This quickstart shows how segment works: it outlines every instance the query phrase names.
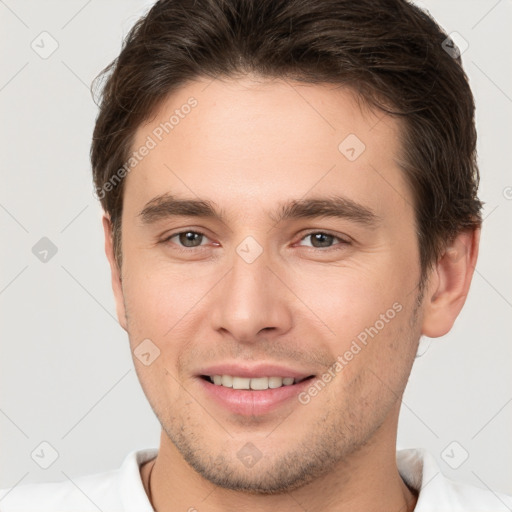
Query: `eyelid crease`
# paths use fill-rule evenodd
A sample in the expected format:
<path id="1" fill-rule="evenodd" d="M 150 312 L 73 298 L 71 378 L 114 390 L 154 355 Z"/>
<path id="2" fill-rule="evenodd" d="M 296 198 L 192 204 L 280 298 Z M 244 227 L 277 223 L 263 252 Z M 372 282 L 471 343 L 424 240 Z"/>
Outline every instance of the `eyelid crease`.
<path id="1" fill-rule="evenodd" d="M 306 237 L 316 234 L 322 234 L 330 236 L 337 240 L 342 244 L 352 244 L 352 238 L 333 233 L 327 230 L 314 229 L 302 234 L 297 243 L 302 242 Z M 166 243 L 176 236 L 187 233 L 195 233 L 209 240 L 211 239 L 204 233 L 200 231 L 192 229 L 181 230 L 167 235 L 158 243 Z M 186 251 L 195 249 L 204 248 L 203 244 L 193 247 L 187 247 L 176 244 L 179 249 Z M 335 247 L 326 247 L 302 246 L 303 247 L 310 247 L 314 249 L 331 249 Z"/>
<path id="2" fill-rule="evenodd" d="M 319 234 L 325 234 L 339 239 L 347 242 L 353 240 L 348 235 L 342 234 L 326 229 L 311 229 L 302 234 L 302 238 L 301 239 L 309 235 L 321 233 Z"/>

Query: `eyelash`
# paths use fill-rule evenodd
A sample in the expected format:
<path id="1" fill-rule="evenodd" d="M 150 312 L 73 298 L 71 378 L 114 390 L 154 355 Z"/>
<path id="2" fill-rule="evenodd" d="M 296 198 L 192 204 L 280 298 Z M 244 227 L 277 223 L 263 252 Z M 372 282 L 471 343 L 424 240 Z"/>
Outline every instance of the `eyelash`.
<path id="1" fill-rule="evenodd" d="M 339 241 L 339 245 L 343 246 L 350 245 L 350 241 L 327 231 L 315 230 L 305 234 L 300 238 L 299 242 L 312 235 L 319 234 L 330 236 Z M 171 239 L 183 234 L 192 233 L 208 238 L 207 235 L 199 231 L 189 230 L 177 232 L 166 237 L 161 243 L 169 243 Z M 195 247 L 184 247 L 176 244 L 177 250 L 180 252 L 189 253 L 194 250 L 203 250 L 206 248 L 203 244 Z M 322 252 L 328 252 L 331 250 L 339 250 L 343 248 L 334 246 L 330 247 L 325 247 L 301 246 L 311 249 L 319 250 Z"/>

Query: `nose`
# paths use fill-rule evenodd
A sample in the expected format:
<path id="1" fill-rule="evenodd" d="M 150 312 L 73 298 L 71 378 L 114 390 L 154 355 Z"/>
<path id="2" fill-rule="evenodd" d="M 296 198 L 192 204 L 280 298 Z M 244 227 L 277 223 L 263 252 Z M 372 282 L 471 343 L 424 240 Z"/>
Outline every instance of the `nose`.
<path id="1" fill-rule="evenodd" d="M 249 263 L 237 254 L 234 255 L 232 268 L 222 281 L 222 285 L 216 288 L 216 295 L 214 299 L 212 320 L 214 329 L 219 332 L 228 333 L 240 343 L 255 343 L 264 336 L 277 336 L 285 333 L 292 327 L 291 301 L 290 292 L 283 283 L 276 275 L 276 270 L 270 268 L 269 259 L 264 253 L 255 260 Z"/>

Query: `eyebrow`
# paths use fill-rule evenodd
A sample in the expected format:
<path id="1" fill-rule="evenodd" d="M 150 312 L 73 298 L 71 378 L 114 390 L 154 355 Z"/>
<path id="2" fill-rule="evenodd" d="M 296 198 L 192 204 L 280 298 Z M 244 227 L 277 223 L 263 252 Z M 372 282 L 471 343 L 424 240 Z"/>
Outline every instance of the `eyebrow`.
<path id="1" fill-rule="evenodd" d="M 327 197 L 293 200 L 279 205 L 275 213 L 268 213 L 271 220 L 276 224 L 283 221 L 304 218 L 329 217 L 347 219 L 368 227 L 375 227 L 381 219 L 372 209 L 345 197 L 335 195 Z M 164 219 L 177 216 L 208 218 L 215 219 L 225 223 L 225 216 L 216 207 L 215 203 L 204 199 L 181 199 L 170 194 L 164 194 L 154 198 L 147 203 L 139 214 L 144 224 L 151 224 Z"/>
<path id="2" fill-rule="evenodd" d="M 360 204 L 348 198 L 340 196 L 330 196 L 328 197 L 294 200 L 284 204 L 279 209 L 277 214 L 269 214 L 271 218 L 276 224 L 284 220 L 306 218 L 329 217 L 347 219 L 369 227 L 375 227 L 381 218 L 370 208 Z"/>

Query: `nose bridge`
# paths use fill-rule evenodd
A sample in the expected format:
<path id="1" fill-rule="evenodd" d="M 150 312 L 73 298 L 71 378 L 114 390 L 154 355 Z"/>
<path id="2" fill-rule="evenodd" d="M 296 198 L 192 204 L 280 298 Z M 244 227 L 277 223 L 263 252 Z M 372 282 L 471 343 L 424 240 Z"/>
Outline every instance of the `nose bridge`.
<path id="1" fill-rule="evenodd" d="M 233 255 L 231 270 L 227 275 L 217 295 L 214 306 L 215 312 L 213 316 L 214 328 L 227 330 L 237 339 L 241 341 L 253 341 L 262 329 L 272 328 L 281 332 L 286 331 L 290 326 L 291 320 L 284 291 L 276 282 L 277 280 L 270 268 L 272 256 L 260 246 L 256 247 L 252 240 L 246 240 L 239 245 Z"/>

